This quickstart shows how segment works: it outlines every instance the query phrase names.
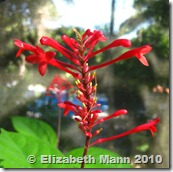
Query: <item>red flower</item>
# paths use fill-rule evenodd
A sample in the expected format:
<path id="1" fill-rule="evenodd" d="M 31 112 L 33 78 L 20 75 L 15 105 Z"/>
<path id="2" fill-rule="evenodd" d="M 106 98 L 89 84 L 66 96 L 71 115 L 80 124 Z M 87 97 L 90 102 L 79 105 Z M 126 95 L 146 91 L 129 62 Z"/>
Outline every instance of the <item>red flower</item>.
<path id="1" fill-rule="evenodd" d="M 50 92 L 56 95 L 56 97 L 58 101 L 58 102 L 62 102 L 62 98 L 63 94 L 62 96 L 63 91 L 66 91 L 66 94 L 68 94 L 70 89 L 73 88 L 73 84 L 72 86 L 71 84 L 68 80 L 64 79 L 57 75 L 55 75 L 55 76 L 51 82 L 51 83 L 48 87 L 46 91 L 47 95 L 50 95 Z"/>
<path id="2" fill-rule="evenodd" d="M 19 40 L 15 39 L 15 40 L 14 44 L 20 48 L 16 56 L 18 56 L 25 50 L 31 51 L 34 54 L 29 55 L 26 57 L 26 61 L 27 61 L 34 64 L 35 63 L 39 64 L 38 65 L 38 69 L 40 74 L 43 75 L 44 75 L 46 71 L 47 65 L 52 58 L 55 58 L 53 57 L 57 54 L 54 52 L 44 52 L 39 46 L 33 47 L 35 46 L 30 45 Z"/>
<path id="3" fill-rule="evenodd" d="M 75 58 L 77 58 L 77 55 L 73 52 L 65 48 L 56 41 L 54 39 L 44 36 L 40 39 L 40 43 L 43 45 L 46 45 L 54 48 L 63 55 L 75 64 L 78 65 L 80 65 L 79 60 Z M 71 40 L 70 39 L 70 43 L 73 44 L 73 41 Z"/>
<path id="4" fill-rule="evenodd" d="M 80 107 L 68 101 L 64 101 L 64 103 L 59 103 L 58 105 L 59 107 L 64 108 L 64 116 L 65 116 L 71 111 L 75 113 L 77 113 L 77 108 L 78 108 Z"/>
<path id="5" fill-rule="evenodd" d="M 50 91 L 55 89 L 56 88 L 55 92 L 57 89 L 57 91 L 61 91 L 70 89 L 74 86 L 72 85 L 71 84 L 68 80 L 64 79 L 61 77 L 57 75 L 55 75 L 55 76 L 51 82 L 52 83 L 48 86 L 47 91 L 49 91 L 50 89 Z"/>
<path id="6" fill-rule="evenodd" d="M 38 69 L 39 73 L 43 76 L 45 73 L 47 68 L 47 64 L 49 64 L 58 68 L 68 73 L 72 74 L 75 78 L 79 78 L 79 74 L 73 72 L 69 70 L 65 67 L 64 66 L 63 67 L 64 63 L 59 61 L 54 58 L 56 54 L 55 52 L 49 52 L 51 51 L 45 52 L 39 46 L 35 46 L 35 47 L 29 44 L 28 44 L 16 39 L 14 39 L 14 44 L 20 48 L 16 55 L 17 58 L 24 50 L 27 50 L 34 54 L 29 55 L 26 57 L 26 61 L 27 61 L 34 64 L 35 63 L 39 64 L 38 65 Z M 66 65 L 69 67 L 72 65 Z"/>
<path id="7" fill-rule="evenodd" d="M 128 59 L 133 57 L 136 56 L 141 63 L 146 66 L 148 66 L 149 65 L 146 59 L 143 55 L 147 53 L 153 49 L 148 45 L 146 45 L 144 46 L 130 50 L 126 52 L 120 56 L 116 58 L 114 58 L 114 59 L 107 62 L 103 63 L 99 65 L 97 65 L 90 67 L 89 71 L 90 69 L 90 71 L 93 70 L 107 66 L 111 64 L 119 61 Z"/>
<path id="8" fill-rule="evenodd" d="M 145 124 L 143 124 L 132 129 L 128 131 L 121 134 L 120 134 L 106 138 L 103 138 L 99 139 L 96 141 L 90 144 L 90 146 L 91 146 L 101 143 L 112 140 L 122 137 L 126 136 L 130 134 L 136 133 L 142 131 L 149 130 L 154 138 L 154 134 L 157 130 L 155 125 L 159 123 L 160 121 L 160 119 L 158 118 L 155 119 Z"/>
<path id="9" fill-rule="evenodd" d="M 126 109 L 122 109 L 120 110 L 119 110 L 113 113 L 113 114 L 106 117 L 102 118 L 97 121 L 96 122 L 94 125 L 94 126 L 107 120 L 118 116 L 127 114 L 127 110 Z"/>
<path id="10" fill-rule="evenodd" d="M 96 55 L 107 50 L 111 48 L 113 48 L 118 46 L 129 47 L 131 46 L 131 44 L 130 40 L 124 39 L 120 39 L 113 41 L 113 42 L 106 46 L 94 52 L 88 53 L 86 58 L 90 59 L 91 58 Z"/>

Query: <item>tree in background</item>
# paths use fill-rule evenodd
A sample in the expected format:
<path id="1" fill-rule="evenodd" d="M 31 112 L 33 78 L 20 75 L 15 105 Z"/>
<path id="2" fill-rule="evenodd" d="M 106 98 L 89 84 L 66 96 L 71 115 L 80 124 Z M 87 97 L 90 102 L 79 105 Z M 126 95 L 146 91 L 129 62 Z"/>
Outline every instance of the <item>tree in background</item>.
<path id="1" fill-rule="evenodd" d="M 110 36 L 113 36 L 114 34 L 114 21 L 115 23 L 114 18 L 115 8 L 115 4 L 117 2 L 114 0 L 112 0 L 111 5 L 111 14 L 110 27 Z"/>
<path id="2" fill-rule="evenodd" d="M 55 6 L 51 0 L 43 0 L 39 1 L 31 0 L 6 0 L 0 3 L 0 38 L 1 42 L 0 51 L 0 70 L 1 74 L 0 87 L 0 93 L 3 98 L 0 102 L 0 118 L 10 113 L 11 110 L 14 114 L 19 107 L 19 105 L 22 106 L 25 104 L 26 97 L 24 95 L 32 78 L 32 83 L 34 83 L 32 73 L 27 73 L 26 66 L 24 58 L 22 58 L 17 62 L 13 58 L 16 52 L 14 48 L 13 41 L 14 37 L 17 37 L 27 42 L 27 41 L 33 44 L 35 44 L 38 40 L 39 35 L 46 31 L 44 26 L 43 19 L 52 20 L 58 17 Z M 38 76 L 33 76 L 35 80 L 40 79 L 36 77 Z M 46 33 L 49 34 L 49 32 Z"/>
<path id="3" fill-rule="evenodd" d="M 138 68 L 134 61 L 127 61 L 117 65 L 114 69 L 114 73 L 116 74 L 116 71 L 121 71 L 120 73 L 121 77 L 117 79 L 119 79 L 119 87 L 124 87 L 124 91 L 127 92 L 129 91 L 129 96 L 131 96 L 131 102 L 127 102 L 124 96 L 123 92 L 119 92 L 123 88 L 116 89 L 115 94 L 119 94 L 120 101 L 119 102 L 119 106 L 126 102 L 130 105 L 137 104 L 139 108 L 136 112 L 135 118 L 146 120 L 149 118 L 153 118 L 154 116 L 159 114 L 162 120 L 162 125 L 160 125 L 160 131 L 156 140 L 152 140 L 153 146 L 148 149 L 148 153 L 153 154 L 162 154 L 164 161 L 162 164 L 155 164 L 155 167 L 164 168 L 169 166 L 169 102 L 169 1 L 157 0 L 153 1 L 147 0 L 134 0 L 134 7 L 136 10 L 136 14 L 125 21 L 121 26 L 118 35 L 119 36 L 136 31 L 137 31 L 137 37 L 132 40 L 134 46 L 142 45 L 146 43 L 150 43 L 153 49 L 149 59 L 151 65 L 147 70 L 141 67 Z M 125 80 L 129 84 L 124 85 L 123 80 Z M 153 145 L 158 144 L 157 148 Z M 150 167 L 154 165 L 153 164 L 149 164 Z M 124 68 L 126 68 L 125 73 Z M 136 71 L 138 71 L 136 76 Z M 128 78 L 133 78 L 132 80 Z"/>

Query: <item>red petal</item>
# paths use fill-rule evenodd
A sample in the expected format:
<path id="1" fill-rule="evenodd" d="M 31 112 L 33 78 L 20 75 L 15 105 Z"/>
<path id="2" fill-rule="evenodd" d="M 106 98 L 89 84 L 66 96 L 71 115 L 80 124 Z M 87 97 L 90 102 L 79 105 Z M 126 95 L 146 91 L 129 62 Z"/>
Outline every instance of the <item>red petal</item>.
<path id="1" fill-rule="evenodd" d="M 55 57 L 56 53 L 54 52 L 49 51 L 45 53 L 46 61 L 48 61 L 53 58 Z"/>
<path id="2" fill-rule="evenodd" d="M 34 64 L 34 63 L 38 63 L 39 61 L 36 55 L 34 54 L 30 54 L 32 55 L 28 55 L 25 59 L 26 61 Z"/>
<path id="3" fill-rule="evenodd" d="M 151 51 L 152 49 L 152 47 L 148 45 L 145 45 L 139 48 L 141 49 L 140 52 L 141 54 L 145 54 Z"/>
<path id="4" fill-rule="evenodd" d="M 21 55 L 23 53 L 24 49 L 20 48 L 17 53 L 16 56 L 17 57 Z"/>
<path id="5" fill-rule="evenodd" d="M 86 36 L 90 36 L 92 33 L 90 29 L 87 29 L 83 35 L 82 36 L 82 40 L 84 40 Z"/>
<path id="6" fill-rule="evenodd" d="M 44 52 L 42 48 L 36 45 L 36 47 L 37 53 L 42 54 L 44 54 Z"/>
<path id="7" fill-rule="evenodd" d="M 14 44 L 20 48 L 24 49 L 25 50 L 31 51 L 32 52 L 36 52 L 36 48 L 35 47 L 31 45 L 21 41 L 17 39 L 14 39 Z"/>
<path id="8" fill-rule="evenodd" d="M 39 72 L 43 77 L 45 73 L 47 68 L 47 63 L 46 62 L 43 62 L 39 63 L 38 68 Z"/>
<path id="9" fill-rule="evenodd" d="M 148 66 L 149 66 L 148 62 L 145 57 L 141 54 L 138 54 L 136 55 L 138 59 L 143 65 Z"/>
<path id="10" fill-rule="evenodd" d="M 96 41 L 96 42 L 101 41 L 107 40 L 106 39 L 106 37 L 104 37 L 103 33 L 100 31 L 95 30 L 92 35 L 88 37 L 85 41 L 83 45 L 84 45 L 85 48 L 84 49 L 88 48 L 92 43 Z"/>
<path id="11" fill-rule="evenodd" d="M 69 112 L 70 111 L 76 112 L 76 105 L 73 104 L 73 103 L 66 101 L 63 103 L 59 103 L 58 106 L 62 108 L 64 108 L 64 116 L 66 116 Z"/>

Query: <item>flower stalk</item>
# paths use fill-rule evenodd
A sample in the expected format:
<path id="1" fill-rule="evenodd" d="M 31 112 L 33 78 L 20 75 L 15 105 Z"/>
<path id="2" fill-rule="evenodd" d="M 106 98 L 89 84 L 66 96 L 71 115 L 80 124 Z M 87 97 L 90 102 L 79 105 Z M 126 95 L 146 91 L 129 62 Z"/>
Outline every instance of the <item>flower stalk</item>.
<path id="1" fill-rule="evenodd" d="M 54 94 L 58 102 L 61 103 L 63 102 L 63 97 L 64 97 L 63 93 L 65 90 L 66 94 L 66 98 L 67 96 L 68 98 L 69 90 L 73 88 L 73 86 L 66 80 L 57 75 L 55 75 L 55 76 L 48 87 L 47 86 L 46 95 L 48 96 L 52 96 L 52 94 Z M 58 116 L 57 125 L 57 148 L 59 148 L 61 132 L 61 108 L 58 108 L 57 112 Z"/>

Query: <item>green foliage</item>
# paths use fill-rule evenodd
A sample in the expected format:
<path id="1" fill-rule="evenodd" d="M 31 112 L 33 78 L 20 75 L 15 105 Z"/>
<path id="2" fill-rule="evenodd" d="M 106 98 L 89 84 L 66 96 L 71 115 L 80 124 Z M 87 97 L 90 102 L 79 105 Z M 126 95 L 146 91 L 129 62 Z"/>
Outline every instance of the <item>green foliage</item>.
<path id="1" fill-rule="evenodd" d="M 4 160 L 1 163 L 3 167 L 8 168 L 68 168 L 68 163 L 67 166 L 63 164 L 41 164 L 40 161 L 41 155 L 55 155 L 61 157 L 65 156 L 62 153 L 49 143 L 47 143 L 41 140 L 29 135 L 24 135 L 20 133 L 8 132 L 2 129 L 1 131 L 0 138 L 0 153 L 1 151 L 0 158 Z M 37 160 L 36 162 L 32 164 L 33 163 L 30 164 L 27 159 L 29 155 L 33 155 L 35 156 Z"/>
<path id="2" fill-rule="evenodd" d="M 169 1 L 167 0 L 153 0 L 155 1 L 147 0 L 135 0 L 134 3 L 134 7 L 143 14 L 146 19 L 151 20 L 151 19 L 155 21 L 157 24 L 158 22 L 161 27 L 168 28 L 169 26 Z"/>
<path id="3" fill-rule="evenodd" d="M 47 142 L 53 146 L 57 147 L 56 146 L 56 134 L 54 130 L 46 123 L 37 119 L 28 118 L 18 117 L 20 116 L 16 116 L 12 118 L 12 122 L 14 127 L 16 131 L 24 135 L 28 136 L 32 136 L 43 141 Z"/>
<path id="4" fill-rule="evenodd" d="M 0 165 L 1 165 L 6 168 L 71 168 L 76 166 L 74 165 L 75 166 L 68 164 L 42 164 L 41 161 L 41 155 L 55 155 L 59 157 L 64 157 L 64 155 L 57 149 L 56 148 L 56 138 L 55 133 L 51 127 L 47 124 L 44 122 L 40 120 L 27 118 L 23 117 L 18 117 L 18 116 L 12 118 L 12 122 L 14 127 L 18 132 L 19 133 L 13 132 L 9 132 L 2 129 L 1 128 L 0 141 L 0 158 L 2 161 Z M 27 159 L 29 155 L 33 155 L 37 158 L 35 163 L 29 163 Z"/>
<path id="5" fill-rule="evenodd" d="M 140 28 L 137 32 L 137 37 L 131 40 L 134 47 L 138 47 L 147 44 L 151 45 L 152 49 L 151 53 L 146 56 L 149 61 L 150 66 L 147 68 L 137 64 L 135 60 L 125 61 L 116 65 L 113 71 L 119 71 L 119 77 L 122 77 L 128 81 L 139 87 L 142 85 L 147 85 L 151 87 L 151 88 L 155 85 L 159 84 L 167 86 L 169 85 L 168 76 L 168 70 L 169 64 L 168 66 L 169 54 L 169 1 L 155 0 L 156 1 L 144 0 L 134 0 L 134 7 L 136 10 L 136 14 L 130 17 L 121 25 L 119 33 L 121 35 L 126 33 L 130 33 L 132 31 L 136 29 L 142 24 L 146 24 L 149 26 L 146 28 Z M 157 69 L 159 65 L 160 69 Z"/>
<path id="6" fill-rule="evenodd" d="M 118 36 L 129 33 L 135 30 L 139 26 L 144 23 L 146 24 L 146 23 L 150 25 L 152 24 L 157 25 L 157 30 L 160 31 L 160 29 L 168 29 L 169 27 L 169 1 L 167 0 L 153 0 L 155 1 L 147 0 L 135 0 L 134 3 L 134 7 L 136 10 L 136 14 L 130 17 L 121 24 Z M 159 30 L 158 28 L 159 26 Z"/>
<path id="7" fill-rule="evenodd" d="M 12 118 L 12 123 L 17 132 L 11 132 L 1 129 L 0 138 L 0 167 L 9 168 L 80 168 L 81 164 L 79 163 L 69 163 L 70 156 L 75 158 L 82 157 L 83 152 L 83 148 L 79 148 L 71 151 L 64 155 L 61 151 L 57 149 L 55 144 L 56 142 L 56 138 L 55 133 L 51 127 L 47 124 L 41 120 L 17 116 Z M 104 156 L 109 156 L 115 159 L 120 156 L 108 150 L 94 147 L 95 148 L 90 148 L 88 154 L 92 156 L 96 159 L 96 163 L 86 164 L 86 168 L 129 168 L 133 167 L 129 164 L 123 163 L 126 161 L 115 163 L 106 163 L 100 164 L 100 155 Z M 62 158 L 62 162 L 56 163 L 56 159 L 52 160 L 52 157 L 57 157 Z M 47 155 L 51 156 L 51 160 L 49 159 Z"/>
<path id="8" fill-rule="evenodd" d="M 156 54 L 157 58 L 161 60 L 168 60 L 169 58 L 169 36 L 168 27 L 167 30 L 163 29 L 160 29 L 159 26 L 155 25 L 151 25 L 146 29 L 140 29 L 138 32 L 138 37 L 133 39 L 132 41 L 134 46 L 138 46 L 146 44 L 150 44 L 151 45 L 153 49 Z"/>

